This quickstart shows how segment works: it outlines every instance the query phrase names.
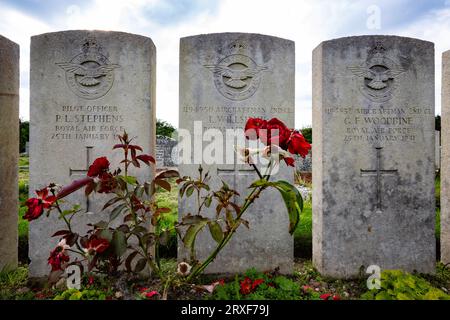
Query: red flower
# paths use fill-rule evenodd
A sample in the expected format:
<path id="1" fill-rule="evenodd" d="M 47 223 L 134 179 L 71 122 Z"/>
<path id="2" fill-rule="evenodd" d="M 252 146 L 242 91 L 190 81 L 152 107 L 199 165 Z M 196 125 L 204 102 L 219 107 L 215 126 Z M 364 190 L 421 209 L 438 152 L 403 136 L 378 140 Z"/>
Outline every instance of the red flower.
<path id="1" fill-rule="evenodd" d="M 65 254 L 65 248 L 62 246 L 57 246 L 52 252 L 51 250 L 50 256 L 48 259 L 48 264 L 50 264 L 52 268 L 52 271 L 62 270 L 62 263 L 67 262 L 70 260 L 69 256 Z"/>
<path id="2" fill-rule="evenodd" d="M 279 145 L 282 149 L 287 150 L 287 143 L 291 135 L 292 131 L 291 129 L 287 128 L 283 122 L 276 118 L 271 118 L 267 123 L 265 130 L 260 130 L 260 138 L 263 143 L 267 145 L 272 145 L 270 144 Z"/>
<path id="3" fill-rule="evenodd" d="M 246 277 L 243 281 L 240 282 L 240 292 L 245 295 L 251 293 L 252 289 L 252 280 L 250 278 Z"/>
<path id="4" fill-rule="evenodd" d="M 89 168 L 87 175 L 90 177 L 100 177 L 102 174 L 107 172 L 109 168 L 110 163 L 106 157 L 99 157 L 101 158 L 97 158 Z"/>
<path id="5" fill-rule="evenodd" d="M 333 295 L 333 300 L 338 301 L 336 300 L 341 300 L 340 296 L 338 295 Z"/>
<path id="6" fill-rule="evenodd" d="M 320 299 L 325 300 L 329 300 L 332 295 L 330 293 L 326 293 L 321 295 L 320 294 Z"/>
<path id="7" fill-rule="evenodd" d="M 249 294 L 253 292 L 260 284 L 264 283 L 264 280 L 262 279 L 257 279 L 253 281 L 248 277 L 244 277 L 246 278 L 244 280 L 240 282 L 240 292 L 243 294 Z"/>
<path id="8" fill-rule="evenodd" d="M 85 250 L 88 254 L 93 255 L 96 253 L 103 253 L 109 247 L 110 243 L 106 239 L 100 238 L 95 235 L 93 235 L 89 238 L 88 243 L 84 245 L 85 249 Z"/>
<path id="9" fill-rule="evenodd" d="M 97 192 L 100 193 L 111 193 L 117 186 L 118 185 L 116 180 L 115 180 L 113 175 L 110 173 L 102 173 L 99 178 L 100 178 L 100 186 Z"/>
<path id="10" fill-rule="evenodd" d="M 49 209 L 56 200 L 56 197 L 52 195 L 53 196 L 48 196 L 48 189 L 47 187 L 40 190 L 36 190 L 37 198 L 31 198 L 26 201 L 26 205 L 28 209 L 27 213 L 24 215 L 24 219 L 31 221 L 36 219 L 40 217 L 44 211 L 44 209 Z"/>
<path id="11" fill-rule="evenodd" d="M 151 292 L 146 292 L 145 295 L 146 298 L 149 299 L 150 299 L 156 295 L 158 295 L 160 294 L 156 291 L 149 291 Z"/>
<path id="12" fill-rule="evenodd" d="M 257 118 L 249 118 L 245 126 L 245 134 L 247 139 L 254 140 L 259 138 L 260 136 L 260 130 L 262 129 L 266 129 L 267 123 L 267 121 L 263 119 Z"/>
<path id="13" fill-rule="evenodd" d="M 302 156 L 304 158 L 308 153 L 311 148 L 311 145 L 309 144 L 301 133 L 297 131 L 295 131 L 291 136 L 288 142 L 288 149 L 290 153 L 294 154 L 298 154 Z"/>
<path id="14" fill-rule="evenodd" d="M 252 284 L 252 290 L 256 289 L 260 284 L 264 283 L 264 280 L 262 279 L 256 279 Z"/>

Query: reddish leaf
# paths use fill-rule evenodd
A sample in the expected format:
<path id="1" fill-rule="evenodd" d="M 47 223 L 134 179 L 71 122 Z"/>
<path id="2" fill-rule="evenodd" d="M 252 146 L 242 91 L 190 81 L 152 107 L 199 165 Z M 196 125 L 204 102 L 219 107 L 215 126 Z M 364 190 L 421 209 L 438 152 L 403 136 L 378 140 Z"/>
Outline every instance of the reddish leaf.
<path id="1" fill-rule="evenodd" d="M 151 156 L 146 154 L 143 154 L 138 156 L 137 155 L 136 159 L 140 160 L 147 164 L 148 165 L 150 165 L 150 163 L 156 164 L 156 163 L 155 159 Z"/>
<path id="2" fill-rule="evenodd" d="M 70 233 L 72 232 L 68 230 L 60 230 L 56 232 L 50 237 L 62 236 Z"/>
<path id="3" fill-rule="evenodd" d="M 179 172 L 176 170 L 168 170 L 158 173 L 155 177 L 155 179 L 161 179 L 170 178 L 179 177 Z"/>
<path id="4" fill-rule="evenodd" d="M 154 183 L 158 185 L 164 189 L 170 192 L 171 191 L 171 187 L 170 183 L 165 180 L 161 179 L 156 179 L 155 178 Z"/>
<path id="5" fill-rule="evenodd" d="M 114 145 L 113 149 L 122 148 L 124 149 L 128 147 L 127 146 L 126 144 L 118 144 Z"/>

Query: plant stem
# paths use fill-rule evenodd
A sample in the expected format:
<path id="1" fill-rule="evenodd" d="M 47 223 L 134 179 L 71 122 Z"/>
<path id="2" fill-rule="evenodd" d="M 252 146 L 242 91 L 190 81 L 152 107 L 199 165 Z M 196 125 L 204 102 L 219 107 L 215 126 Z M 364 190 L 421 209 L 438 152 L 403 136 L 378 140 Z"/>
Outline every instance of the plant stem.
<path id="1" fill-rule="evenodd" d="M 255 187 L 250 193 L 235 220 L 237 223 L 234 224 L 228 233 L 217 246 L 215 250 L 211 254 L 200 266 L 187 277 L 188 281 L 200 274 L 216 257 L 218 254 L 226 245 L 230 240 L 237 229 L 240 225 L 239 221 L 244 212 L 245 212 L 259 195 L 264 189 L 264 187 Z M 269 181 L 273 166 L 271 161 L 269 164 L 266 170 L 265 174 L 262 178 Z M 260 176 L 259 170 L 256 169 Z"/>

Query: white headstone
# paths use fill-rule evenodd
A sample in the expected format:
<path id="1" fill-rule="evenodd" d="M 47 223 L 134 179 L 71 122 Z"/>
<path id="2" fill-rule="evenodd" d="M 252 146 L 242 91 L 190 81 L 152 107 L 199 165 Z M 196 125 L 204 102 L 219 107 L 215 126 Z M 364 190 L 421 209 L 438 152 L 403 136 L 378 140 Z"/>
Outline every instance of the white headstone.
<path id="1" fill-rule="evenodd" d="M 221 187 L 221 178 L 242 195 L 234 200 L 241 205 L 249 191 L 248 187 L 258 177 L 248 165 L 228 163 L 225 159 L 229 157 L 233 158 L 235 140 L 226 140 L 226 129 L 241 129 L 242 133 L 248 117 L 258 117 L 267 119 L 278 117 L 290 127 L 294 127 L 294 77 L 295 69 L 294 42 L 279 38 L 256 34 L 230 33 L 221 33 L 195 36 L 182 38 L 180 45 L 180 130 L 186 129 L 192 133 L 192 150 L 197 147 L 206 152 L 208 141 L 201 148 L 202 133 L 209 129 L 217 129 L 220 136 L 224 139 L 223 143 L 218 142 L 222 148 L 218 153 L 223 155 L 214 164 L 206 163 L 192 154 L 189 165 L 180 158 L 179 168 L 181 176 L 197 177 L 199 162 L 212 175 L 211 186 L 216 190 Z M 283 273 L 293 272 L 293 238 L 288 232 L 289 223 L 282 198 L 277 191 L 267 190 L 242 217 L 249 221 L 250 229 L 241 226 L 233 238 L 215 260 L 206 270 L 207 273 L 227 273 L 242 272 L 251 267 L 263 270 L 279 267 Z M 216 244 L 206 230 L 196 242 L 200 261 L 205 258 L 212 252 Z M 180 217 L 190 212 L 195 213 L 196 206 L 193 197 L 179 201 L 179 211 Z M 272 179 L 283 179 L 293 182 L 293 169 L 282 166 L 281 171 Z M 222 71 L 232 70 L 249 74 L 233 80 Z M 186 253 L 180 241 L 179 260 L 183 259 Z M 210 211 L 211 218 L 215 213 Z"/>
<path id="2" fill-rule="evenodd" d="M 154 156 L 155 136 L 155 46 L 150 38 L 121 32 L 89 31 L 66 31 L 33 36 L 31 42 L 31 101 L 30 124 L 30 196 L 34 196 L 34 191 L 51 182 L 63 185 L 86 175 L 88 166 L 98 157 L 107 156 L 111 163 L 111 169 L 117 168 L 123 156 L 120 151 L 112 151 L 112 146 L 119 141 L 115 137 L 126 130 L 136 143 L 142 146 L 145 152 Z M 50 238 L 53 233 L 64 226 L 55 213 L 49 218 L 43 217 L 30 223 L 30 276 L 36 277 L 48 274 L 49 268 L 47 261 L 50 251 L 56 244 L 57 238 Z M 90 215 L 83 214 L 74 220 L 75 229 L 83 231 L 87 224 L 107 219 L 107 213 L 99 214 L 106 197 L 93 196 L 86 200 L 82 191 L 67 198 L 70 203 L 80 203 L 84 209 L 94 213 Z M 148 179 L 152 176 L 152 169 L 144 168 L 139 170 L 139 180 Z"/>
<path id="3" fill-rule="evenodd" d="M 6 38 L 0 36 L 0 164 L 0 263 L 0 271 L 4 268 L 13 268 L 17 266 L 18 260 L 18 229 L 17 225 L 18 215 L 18 168 L 19 146 L 19 46 Z"/>
<path id="4" fill-rule="evenodd" d="M 435 269 L 435 250 L 434 145 L 434 44 L 416 39 L 393 36 L 361 36 L 344 38 L 322 42 L 313 53 L 313 263 L 322 274 L 334 277 L 352 277 L 358 275 L 361 267 L 377 265 L 382 269 L 396 269 L 432 273 Z"/>

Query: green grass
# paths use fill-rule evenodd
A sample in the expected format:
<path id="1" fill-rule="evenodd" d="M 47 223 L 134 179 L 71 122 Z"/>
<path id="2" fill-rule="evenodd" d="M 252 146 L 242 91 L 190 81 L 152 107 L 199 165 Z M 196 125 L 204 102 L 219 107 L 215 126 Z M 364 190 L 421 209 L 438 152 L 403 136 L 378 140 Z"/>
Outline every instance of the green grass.
<path id="1" fill-rule="evenodd" d="M 162 218 L 160 221 L 160 227 L 163 229 L 172 229 L 170 235 L 171 233 L 170 239 L 166 247 L 161 247 L 160 251 L 160 255 L 164 257 L 175 257 L 177 250 L 177 236 L 176 232 L 173 227 L 178 220 L 178 188 L 176 183 L 176 179 L 173 178 L 169 180 L 171 187 L 171 191 L 169 192 L 159 187 L 156 197 L 158 207 L 162 207 L 171 209 L 171 211 L 167 213 L 163 214 Z"/>
<path id="2" fill-rule="evenodd" d="M 312 210 L 311 201 L 309 201 L 304 203 L 304 209 L 300 217 L 300 223 L 294 233 L 294 256 L 302 258 L 311 258 L 312 254 Z"/>
<path id="3" fill-rule="evenodd" d="M 25 288 L 27 284 L 28 276 L 28 269 L 24 267 L 20 267 L 12 271 L 4 271 L 0 272 L 0 300 L 13 300 L 32 299 L 34 295 L 32 292 Z"/>

